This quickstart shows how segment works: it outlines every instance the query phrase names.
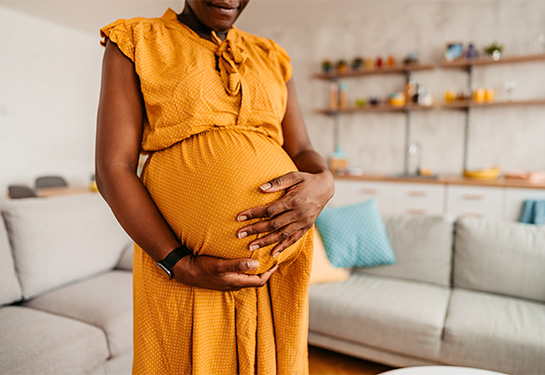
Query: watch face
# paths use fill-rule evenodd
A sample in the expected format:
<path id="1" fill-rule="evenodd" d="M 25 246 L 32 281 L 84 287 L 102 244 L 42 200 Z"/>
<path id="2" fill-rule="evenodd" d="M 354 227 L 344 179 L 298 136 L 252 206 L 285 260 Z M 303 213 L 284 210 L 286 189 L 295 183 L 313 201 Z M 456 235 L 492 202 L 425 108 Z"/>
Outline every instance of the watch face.
<path id="1" fill-rule="evenodd" d="M 170 279 L 172 279 L 172 271 L 163 265 L 162 263 L 158 262 L 157 265 L 167 274 Z"/>

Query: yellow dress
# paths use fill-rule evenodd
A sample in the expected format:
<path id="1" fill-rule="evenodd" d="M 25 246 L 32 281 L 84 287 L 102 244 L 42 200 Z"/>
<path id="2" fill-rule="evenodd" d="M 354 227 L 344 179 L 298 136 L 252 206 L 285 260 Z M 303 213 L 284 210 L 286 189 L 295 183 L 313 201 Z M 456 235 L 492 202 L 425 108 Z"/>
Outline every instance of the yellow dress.
<path id="1" fill-rule="evenodd" d="M 140 177 L 158 208 L 181 242 L 193 250 L 195 255 L 208 255 L 223 258 L 256 258 L 259 262 L 259 268 L 251 273 L 261 273 L 280 263 L 279 267 L 265 286 L 225 292 L 189 286 L 167 279 L 148 254 L 135 244 L 133 272 L 134 292 L 134 374 L 194 374 L 198 375 L 267 374 L 308 374 L 307 334 L 308 330 L 308 290 L 313 248 L 313 227 L 299 240 L 274 259 L 270 255 L 273 245 L 250 252 L 247 245 L 257 237 L 236 238 L 237 229 L 249 224 L 236 222 L 237 214 L 246 209 L 272 202 L 284 193 L 262 193 L 257 186 L 297 168 L 282 147 L 283 141 L 281 123 L 286 109 L 287 97 L 286 83 L 292 72 L 288 54 L 272 40 L 254 36 L 232 26 L 223 42 L 213 33 L 214 42 L 204 39 L 180 22 L 170 7 L 161 17 L 120 19 L 100 29 L 103 46 L 109 37 L 132 60 L 139 77 L 147 115 L 141 147 L 142 151 L 151 153 Z"/>

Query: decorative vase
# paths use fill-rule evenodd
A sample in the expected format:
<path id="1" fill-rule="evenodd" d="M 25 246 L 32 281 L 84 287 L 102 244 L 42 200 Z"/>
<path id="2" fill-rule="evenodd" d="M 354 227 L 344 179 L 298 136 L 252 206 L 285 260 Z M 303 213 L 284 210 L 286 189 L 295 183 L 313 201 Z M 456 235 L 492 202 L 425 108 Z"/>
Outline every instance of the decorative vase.
<path id="1" fill-rule="evenodd" d="M 496 61 L 498 61 L 501 57 L 501 52 L 498 50 L 494 50 L 492 54 L 492 59 Z"/>

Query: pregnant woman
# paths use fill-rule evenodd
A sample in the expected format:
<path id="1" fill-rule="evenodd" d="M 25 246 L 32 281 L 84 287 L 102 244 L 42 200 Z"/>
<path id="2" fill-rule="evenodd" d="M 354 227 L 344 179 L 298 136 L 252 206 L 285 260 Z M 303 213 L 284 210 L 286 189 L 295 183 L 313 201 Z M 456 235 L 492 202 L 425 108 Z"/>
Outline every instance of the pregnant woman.
<path id="1" fill-rule="evenodd" d="M 133 374 L 195 374 L 199 375 L 270 374 L 308 374 L 307 334 L 308 324 L 308 286 L 313 250 L 314 221 L 333 193 L 333 180 L 323 160 L 312 148 L 299 108 L 288 54 L 274 41 L 249 34 L 232 25 L 250 0 L 187 0 L 183 12 L 178 15 L 170 8 L 159 18 L 118 19 L 100 30 L 105 49 L 102 83 L 97 123 L 96 176 L 99 189 L 120 223 L 135 242 L 133 270 L 134 294 L 134 351 Z M 140 178 L 136 173 L 140 152 L 149 154 Z"/>

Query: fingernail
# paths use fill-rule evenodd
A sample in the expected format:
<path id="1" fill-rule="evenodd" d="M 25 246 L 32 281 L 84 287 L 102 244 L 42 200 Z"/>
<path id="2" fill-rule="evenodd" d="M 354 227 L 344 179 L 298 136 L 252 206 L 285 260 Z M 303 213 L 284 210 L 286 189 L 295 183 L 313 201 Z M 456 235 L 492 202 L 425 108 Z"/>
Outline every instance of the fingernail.
<path id="1" fill-rule="evenodd" d="M 238 235 L 238 238 L 243 238 L 247 236 L 249 234 L 245 231 L 242 232 L 241 231 Z"/>
<path id="2" fill-rule="evenodd" d="M 250 250 L 253 251 L 259 248 L 260 246 L 256 244 L 250 246 Z"/>
<path id="3" fill-rule="evenodd" d="M 259 187 L 263 190 L 267 190 L 271 188 L 272 186 L 272 184 L 271 183 L 267 183 L 262 185 Z"/>
<path id="4" fill-rule="evenodd" d="M 240 222 L 241 221 L 243 221 L 247 220 L 247 216 L 243 215 L 241 215 L 236 219 Z"/>
<path id="5" fill-rule="evenodd" d="M 277 254 L 278 256 L 280 252 L 277 252 L 273 254 L 273 258 L 277 256 Z"/>
<path id="6" fill-rule="evenodd" d="M 259 266 L 259 262 L 256 260 L 252 259 L 248 261 L 249 267 L 252 269 L 254 269 L 258 267 Z"/>

